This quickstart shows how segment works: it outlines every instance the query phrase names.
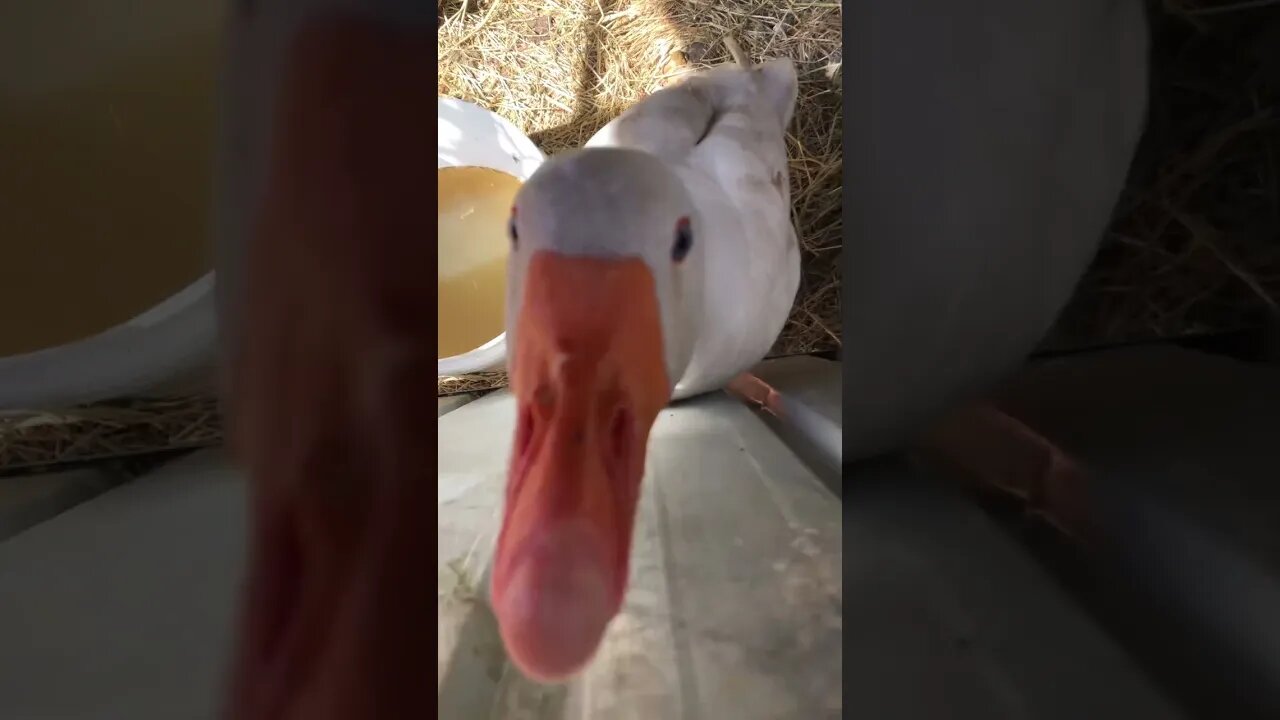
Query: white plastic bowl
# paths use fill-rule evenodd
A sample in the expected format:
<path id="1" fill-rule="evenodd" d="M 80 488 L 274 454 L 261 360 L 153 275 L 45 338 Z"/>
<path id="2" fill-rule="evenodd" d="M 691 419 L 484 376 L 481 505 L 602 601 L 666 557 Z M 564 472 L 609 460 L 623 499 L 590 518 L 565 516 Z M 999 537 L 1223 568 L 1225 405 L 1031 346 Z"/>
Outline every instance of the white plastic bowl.
<path id="1" fill-rule="evenodd" d="M 77 0 L 70 3 L 7 4 L 0 14 L 0 40 L 8 52 L 0 73 L 0 103 L 21 107 L 52 109 L 65 102 L 77 103 L 60 112 L 81 112 L 79 105 L 104 92 L 114 95 L 159 79 L 150 69 L 169 65 L 183 73 L 174 83 L 205 81 L 205 64 L 215 60 L 225 16 L 221 3 L 176 3 L 166 0 L 140 0 L 128 3 L 125 12 L 107 10 L 105 5 Z M 212 388 L 217 340 L 211 271 L 129 320 L 78 340 L 26 353 L 0 357 L 0 410 L 52 410 L 113 398 L 168 395 Z M 118 142 L 148 142 L 140 133 L 154 118 L 130 118 L 128 108 L 113 121 L 103 106 L 104 122 L 122 123 Z M 180 112 L 171 139 L 195 140 L 202 122 L 192 127 Z M 91 166 L 88 171 L 106 178 L 117 170 L 105 166 Z M 190 145 L 189 153 L 205 154 L 202 144 Z M 22 165 L 12 165 L 5 172 L 25 173 Z M 31 242 L 25 238 L 4 237 L 2 242 Z M 113 244 L 117 238 L 104 236 L 94 241 Z M 43 38 L 39 43 L 23 42 L 29 38 Z M 214 92 L 213 84 L 199 90 Z"/>
<path id="2" fill-rule="evenodd" d="M 55 409 L 114 398 L 164 394 L 211 386 L 217 339 L 216 316 L 213 294 L 214 273 L 208 273 L 186 288 L 130 320 L 85 339 L 24 354 L 0 357 L 0 410 L 34 410 Z"/>
<path id="3" fill-rule="evenodd" d="M 491 168 L 511 175 L 522 181 L 527 180 L 544 160 L 544 156 L 529 138 L 511 123 L 494 113 L 470 102 L 441 96 L 438 100 L 438 168 L 466 166 Z M 501 368 L 506 362 L 505 334 L 501 334 L 470 352 L 438 360 L 438 376 L 454 376 Z"/>

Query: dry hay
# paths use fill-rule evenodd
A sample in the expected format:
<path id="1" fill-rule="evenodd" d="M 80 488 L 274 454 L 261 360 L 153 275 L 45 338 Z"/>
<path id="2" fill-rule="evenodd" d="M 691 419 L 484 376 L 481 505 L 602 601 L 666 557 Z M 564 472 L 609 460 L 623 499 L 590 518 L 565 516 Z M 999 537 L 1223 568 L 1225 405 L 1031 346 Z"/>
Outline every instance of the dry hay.
<path id="1" fill-rule="evenodd" d="M 1149 7 L 1153 27 L 1149 119 L 1116 214 L 1098 255 L 1045 347 L 1050 350 L 1247 329 L 1280 321 L 1280 2 L 1198 2 L 1167 0 Z"/>
<path id="2" fill-rule="evenodd" d="M 480 373 L 461 376 L 442 376 L 438 378 L 438 397 L 482 392 L 504 387 L 507 383 L 507 374 L 501 371 Z"/>
<path id="3" fill-rule="evenodd" d="M 800 79 L 799 99 L 789 138 L 793 216 L 802 248 L 804 277 L 794 310 L 772 353 L 782 355 L 837 349 L 840 345 L 839 266 L 842 237 L 841 206 L 842 116 L 840 86 L 841 37 L 839 0 L 741 1 L 696 2 L 688 0 L 485 0 L 450 0 L 442 5 L 438 37 L 440 94 L 471 101 L 494 111 L 520 127 L 548 154 L 580 146 L 597 130 L 635 102 L 672 81 L 683 67 L 710 67 L 730 60 L 721 39 L 730 33 L 755 61 L 784 55 L 795 61 Z"/>
<path id="4" fill-rule="evenodd" d="M 31 471 L 57 466 L 217 445 L 223 439 L 223 427 L 217 399 L 205 396 L 169 399 L 139 400 L 105 403 L 56 412 L 34 411 L 5 411 L 0 414 L 0 474 Z"/>

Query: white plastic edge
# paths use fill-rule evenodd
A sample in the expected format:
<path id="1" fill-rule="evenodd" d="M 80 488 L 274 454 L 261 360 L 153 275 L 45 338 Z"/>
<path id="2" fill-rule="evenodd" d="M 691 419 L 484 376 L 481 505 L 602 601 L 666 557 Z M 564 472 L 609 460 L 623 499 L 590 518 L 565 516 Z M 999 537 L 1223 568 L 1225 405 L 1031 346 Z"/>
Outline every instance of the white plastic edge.
<path id="1" fill-rule="evenodd" d="M 149 391 L 205 367 L 211 367 L 215 357 L 217 338 L 213 272 L 209 272 L 182 290 L 137 316 L 103 332 L 78 341 L 33 352 L 0 358 L 0 409 L 55 409 L 113 398 L 145 395 Z"/>
<path id="2" fill-rule="evenodd" d="M 119 397 L 141 396 L 171 381 L 213 365 L 217 348 L 217 328 L 214 292 L 215 273 L 209 272 L 182 290 L 130 320 L 85 339 L 37 351 L 0 358 L 0 411 L 56 409 Z M 545 158 L 528 137 L 504 118 L 469 102 L 442 97 L 437 106 L 442 116 L 454 112 L 473 122 L 486 115 L 485 124 L 498 132 L 499 146 L 489 149 L 511 159 L 511 165 L 478 155 L 475 159 L 440 155 L 440 167 L 465 163 L 492 166 L 526 180 Z M 462 355 L 438 360 L 438 374 L 443 376 L 495 369 L 504 365 L 506 352 L 503 334 L 477 349 Z"/>

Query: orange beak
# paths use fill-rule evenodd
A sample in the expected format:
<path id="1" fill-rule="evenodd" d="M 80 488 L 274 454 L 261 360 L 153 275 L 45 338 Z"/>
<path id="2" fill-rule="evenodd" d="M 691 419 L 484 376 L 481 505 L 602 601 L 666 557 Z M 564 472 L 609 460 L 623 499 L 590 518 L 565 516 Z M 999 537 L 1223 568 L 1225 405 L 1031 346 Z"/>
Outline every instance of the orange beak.
<path id="1" fill-rule="evenodd" d="M 664 359 L 659 307 L 652 275 L 643 260 L 570 257 L 543 251 L 530 258 L 516 330 L 511 386 L 518 401 L 518 423 L 509 473 L 502 529 L 498 539 L 492 587 L 493 604 L 509 656 L 527 676 L 543 682 L 560 681 L 579 671 L 594 655 L 607 625 L 620 609 L 626 585 L 631 538 L 650 427 L 671 396 Z"/>

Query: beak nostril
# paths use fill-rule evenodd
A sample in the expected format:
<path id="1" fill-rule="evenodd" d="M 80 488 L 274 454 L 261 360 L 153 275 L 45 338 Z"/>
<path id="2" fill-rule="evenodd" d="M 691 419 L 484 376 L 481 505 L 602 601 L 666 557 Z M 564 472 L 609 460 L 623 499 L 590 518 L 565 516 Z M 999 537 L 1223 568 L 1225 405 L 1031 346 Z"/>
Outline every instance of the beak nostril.
<path id="1" fill-rule="evenodd" d="M 508 500 L 518 494 L 527 474 L 532 450 L 532 443 L 535 433 L 535 426 L 536 418 L 532 408 L 527 406 L 520 407 L 510 462 L 511 472 L 511 479 L 507 487 Z"/>
<path id="2" fill-rule="evenodd" d="M 531 408 L 526 406 L 521 409 L 517 425 L 513 454 L 516 468 L 522 468 L 527 464 L 534 433 L 535 416 Z M 517 477 L 523 476 L 523 472 L 518 472 Z"/>
<path id="3" fill-rule="evenodd" d="M 542 384 L 535 390 L 534 397 L 535 402 L 540 406 L 545 407 L 549 407 L 553 404 L 555 396 L 553 391 L 548 385 Z"/>
<path id="4" fill-rule="evenodd" d="M 630 445 L 631 425 L 631 417 L 626 408 L 618 408 L 615 412 L 609 426 L 609 435 L 611 446 L 616 456 L 625 456 Z"/>

